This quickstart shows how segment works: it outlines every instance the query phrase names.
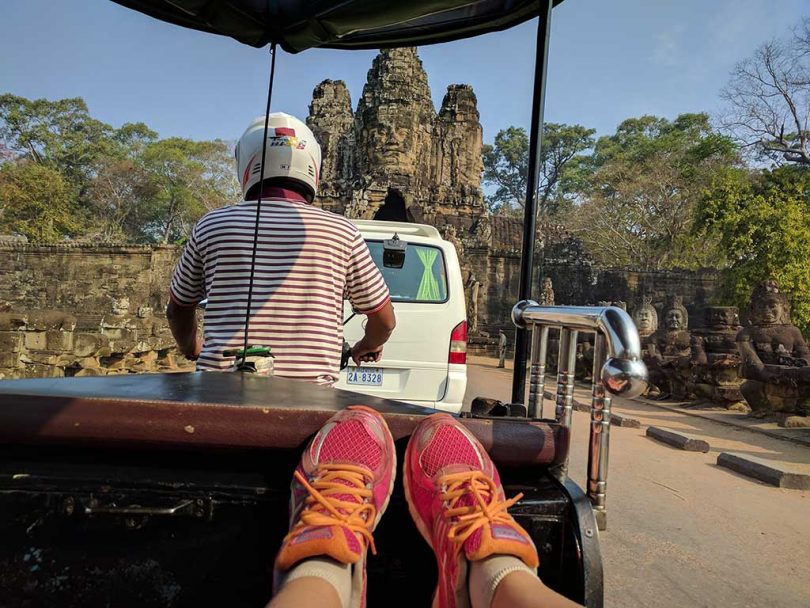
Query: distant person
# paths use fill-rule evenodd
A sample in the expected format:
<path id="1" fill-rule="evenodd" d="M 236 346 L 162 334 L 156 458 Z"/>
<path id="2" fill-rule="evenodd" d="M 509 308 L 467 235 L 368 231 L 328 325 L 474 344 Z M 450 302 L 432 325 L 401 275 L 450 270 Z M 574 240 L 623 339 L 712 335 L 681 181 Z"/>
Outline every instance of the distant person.
<path id="1" fill-rule="evenodd" d="M 439 578 L 433 602 L 436 608 L 568 608 L 578 605 L 545 586 L 536 575 L 539 559 L 531 537 L 507 512 L 520 496 L 507 500 L 494 464 L 478 440 L 458 421 L 445 412 L 424 417 L 409 440 L 403 464 L 405 496 L 417 529 L 436 554 Z M 389 502 L 396 473 L 395 443 L 383 416 L 370 408 L 355 405 L 334 415 L 313 438 L 302 456 L 293 478 L 290 529 L 275 560 L 274 583 L 276 594 L 268 608 L 360 608 L 366 605 L 366 563 L 369 549 L 374 552 L 373 533 Z M 396 597 L 390 603 L 399 605 L 408 599 Z"/>
<path id="2" fill-rule="evenodd" d="M 505 333 L 501 329 L 499 332 L 499 340 L 498 344 L 499 358 L 498 368 L 504 368 L 508 341 Z"/>
<path id="3" fill-rule="evenodd" d="M 357 228 L 345 218 L 311 205 L 318 188 L 321 166 L 321 148 L 311 131 L 302 121 L 283 113 L 271 113 L 266 145 L 264 180 L 261 184 L 264 116 L 255 119 L 236 145 L 237 174 L 245 200 L 207 213 L 194 227 L 171 281 L 167 318 L 181 354 L 197 361 L 197 370 L 231 370 L 234 360 L 223 356 L 223 351 L 243 347 L 258 197 L 262 202 L 250 316 L 249 345 L 270 347 L 274 356 L 274 375 L 332 386 L 338 379 L 342 346 L 342 321 L 344 297 L 350 300 L 353 309 L 368 317 L 364 337 L 353 346 L 351 355 L 355 363 L 378 361 L 396 323 L 386 284 Z M 203 341 L 197 335 L 196 304 L 207 298 Z"/>

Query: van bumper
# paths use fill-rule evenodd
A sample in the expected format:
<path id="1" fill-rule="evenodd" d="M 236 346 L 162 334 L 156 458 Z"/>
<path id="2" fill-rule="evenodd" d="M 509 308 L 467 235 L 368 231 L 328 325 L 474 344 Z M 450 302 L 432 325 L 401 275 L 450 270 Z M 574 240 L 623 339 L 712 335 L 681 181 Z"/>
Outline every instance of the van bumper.
<path id="1" fill-rule="evenodd" d="M 463 364 L 449 364 L 446 388 L 443 398 L 438 401 L 418 401 L 406 400 L 407 402 L 424 407 L 455 414 L 457 414 L 461 411 L 467 383 L 467 366 Z"/>

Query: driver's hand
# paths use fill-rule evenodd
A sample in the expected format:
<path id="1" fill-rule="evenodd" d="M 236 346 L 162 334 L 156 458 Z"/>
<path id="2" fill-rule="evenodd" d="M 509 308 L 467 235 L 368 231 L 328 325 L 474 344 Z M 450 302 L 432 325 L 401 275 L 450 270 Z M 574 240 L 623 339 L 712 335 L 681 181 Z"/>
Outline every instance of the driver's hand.
<path id="1" fill-rule="evenodd" d="M 356 343 L 352 349 L 351 355 L 354 362 L 358 366 L 362 363 L 371 363 L 380 361 L 382 356 L 383 350 L 382 346 L 372 349 L 368 348 L 362 341 Z"/>

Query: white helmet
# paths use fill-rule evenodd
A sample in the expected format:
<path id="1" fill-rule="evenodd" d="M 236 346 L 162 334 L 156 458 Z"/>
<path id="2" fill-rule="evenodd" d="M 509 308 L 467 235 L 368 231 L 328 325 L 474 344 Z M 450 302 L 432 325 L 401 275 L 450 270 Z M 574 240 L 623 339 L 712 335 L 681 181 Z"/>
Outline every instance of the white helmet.
<path id="1" fill-rule="evenodd" d="M 276 177 L 285 177 L 297 180 L 305 184 L 315 195 L 318 187 L 321 165 L 321 149 L 313 133 L 303 122 L 292 116 L 285 113 L 278 112 L 268 114 L 269 119 L 264 174 L 265 179 Z M 237 144 L 235 151 L 237 166 L 237 175 L 244 195 L 261 180 L 261 158 L 265 117 L 261 116 L 253 120 Z"/>

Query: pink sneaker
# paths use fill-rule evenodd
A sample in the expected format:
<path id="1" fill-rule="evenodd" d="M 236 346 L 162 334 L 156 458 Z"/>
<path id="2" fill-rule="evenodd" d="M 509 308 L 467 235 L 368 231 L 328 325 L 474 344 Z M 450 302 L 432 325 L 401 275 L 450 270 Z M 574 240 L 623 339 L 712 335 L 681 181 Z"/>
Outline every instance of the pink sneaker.
<path id="1" fill-rule="evenodd" d="M 295 472 L 291 486 L 290 529 L 276 558 L 274 579 L 277 585 L 282 574 L 301 561 L 312 557 L 325 556 L 345 564 L 354 564 L 353 573 L 352 606 L 365 606 L 365 561 L 368 547 L 375 552 L 372 534 L 387 506 L 392 492 L 396 467 L 396 454 L 392 436 L 382 415 L 373 409 L 362 406 L 352 406 L 337 413 L 325 424 L 308 445 Z"/>
<path id="2" fill-rule="evenodd" d="M 450 415 L 441 413 L 427 417 L 416 429 L 407 446 L 404 468 L 404 489 L 410 512 L 419 530 L 436 554 L 439 576 L 433 607 L 452 608 L 470 605 L 467 583 L 468 561 L 476 561 L 495 554 L 512 555 L 519 558 L 532 568 L 538 567 L 538 554 L 527 532 L 506 512 L 522 495 L 506 501 L 497 470 L 481 444 L 466 428 Z"/>

